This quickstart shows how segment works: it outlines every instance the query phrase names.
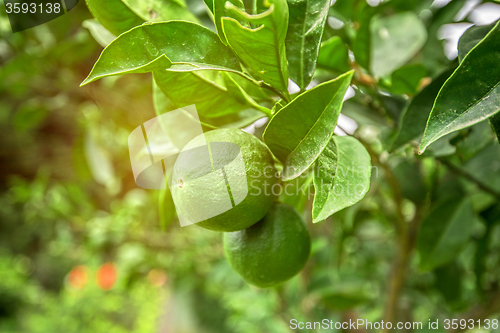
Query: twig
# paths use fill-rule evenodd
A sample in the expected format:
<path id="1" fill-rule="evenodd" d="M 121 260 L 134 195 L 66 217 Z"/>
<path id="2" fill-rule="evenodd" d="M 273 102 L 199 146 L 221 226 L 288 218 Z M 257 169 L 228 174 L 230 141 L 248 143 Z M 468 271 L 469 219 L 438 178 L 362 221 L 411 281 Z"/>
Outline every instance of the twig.
<path id="1" fill-rule="evenodd" d="M 460 319 L 465 319 L 469 324 L 468 320 L 473 319 L 475 323 L 477 320 L 481 320 L 481 322 L 489 317 L 494 314 L 500 312 L 500 291 L 496 291 L 492 296 L 487 304 L 481 305 L 476 306 L 460 317 Z M 456 329 L 452 329 L 448 331 L 450 332 L 457 333 L 467 331 L 469 328 L 461 328 L 460 326 Z"/>
<path id="2" fill-rule="evenodd" d="M 499 143 L 500 141 L 500 113 L 498 113 L 489 119 L 490 121 L 490 123 L 497 136 Z"/>
<path id="3" fill-rule="evenodd" d="M 403 212 L 402 205 L 403 198 L 399 184 L 397 180 L 389 166 L 381 161 L 379 156 L 370 146 L 367 142 L 358 137 L 357 138 L 364 145 L 374 162 L 383 168 L 385 176 L 393 193 L 394 199 L 396 206 L 397 222 L 395 226 L 398 233 L 398 242 L 399 250 L 391 271 L 390 276 L 388 295 L 385 308 L 384 317 L 384 321 L 393 323 L 397 318 L 397 313 L 400 297 L 405 283 L 408 267 L 409 260 L 414 248 L 418 230 L 421 220 L 424 215 L 425 206 L 417 207 L 415 215 L 410 223 L 406 223 Z"/>
<path id="4" fill-rule="evenodd" d="M 438 160 L 452 171 L 460 176 L 461 176 L 472 182 L 477 185 L 480 189 L 492 195 L 498 199 L 499 201 L 500 199 L 500 193 L 495 190 L 470 174 L 466 171 L 452 163 L 448 160 L 444 158 L 440 157 L 436 159 Z"/>

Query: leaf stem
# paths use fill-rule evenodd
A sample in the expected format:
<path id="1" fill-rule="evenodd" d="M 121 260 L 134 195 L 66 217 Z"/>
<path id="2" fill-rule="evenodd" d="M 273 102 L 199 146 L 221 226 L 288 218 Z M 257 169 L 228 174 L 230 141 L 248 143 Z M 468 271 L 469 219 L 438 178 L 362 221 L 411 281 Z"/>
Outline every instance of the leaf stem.
<path id="1" fill-rule="evenodd" d="M 490 194 L 499 200 L 500 200 L 500 193 L 498 192 L 470 174 L 468 172 L 457 166 L 445 158 L 439 157 L 436 159 L 439 161 L 452 171 L 458 175 L 463 177 L 477 185 L 480 189 Z"/>
<path id="2" fill-rule="evenodd" d="M 260 111 L 261 111 L 266 114 L 266 115 L 269 119 L 269 120 L 271 119 L 273 115 L 272 116 L 272 111 L 269 109 L 264 107 L 260 107 L 259 110 Z"/>
<path id="3" fill-rule="evenodd" d="M 466 313 L 459 317 L 462 319 L 464 319 L 468 322 L 471 318 L 475 321 L 480 320 L 484 320 L 488 318 L 492 315 L 500 311 L 500 291 L 497 291 L 493 293 L 489 300 L 488 304 L 480 305 L 474 307 Z M 457 329 L 453 329 L 449 330 L 450 333 L 454 333 L 463 332 L 467 330 L 466 328 L 457 327 Z"/>

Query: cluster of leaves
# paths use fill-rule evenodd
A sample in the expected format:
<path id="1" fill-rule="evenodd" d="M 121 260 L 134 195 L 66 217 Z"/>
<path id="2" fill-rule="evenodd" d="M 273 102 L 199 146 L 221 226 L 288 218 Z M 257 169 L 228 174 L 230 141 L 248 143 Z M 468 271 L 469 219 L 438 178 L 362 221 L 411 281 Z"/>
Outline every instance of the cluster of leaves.
<path id="1" fill-rule="evenodd" d="M 192 104 L 196 105 L 206 127 L 242 127 L 266 115 L 269 119 L 261 137 L 282 165 L 282 179 L 299 187 L 315 186 L 315 194 L 311 210 L 313 222 L 321 221 L 361 200 L 369 189 L 370 172 L 346 172 L 352 165 L 370 171 L 370 157 L 382 167 L 395 201 L 393 216 L 404 247 L 417 246 L 422 271 L 437 270 L 438 278 L 470 242 L 478 216 L 489 216 L 486 224 L 496 222 L 497 216 L 485 213 L 496 208 L 488 206 L 499 200 L 498 167 L 498 143 L 485 120 L 489 118 L 497 133 L 499 74 L 497 65 L 500 36 L 499 23 L 470 28 L 459 41 L 459 61 L 452 62 L 445 57 L 437 32 L 443 24 L 452 23 L 464 5 L 455 0 L 440 8 L 429 1 L 387 1 L 373 7 L 362 1 L 338 1 L 331 6 L 329 1 L 295 1 L 275 0 L 262 2 L 220 1 L 206 2 L 214 23 L 213 32 L 197 22 L 178 21 L 152 22 L 169 19 L 159 12 L 147 19 L 132 2 L 114 1 L 131 24 L 124 26 L 122 16 L 103 15 L 104 7 L 88 0 L 89 7 L 102 28 L 120 35 L 106 46 L 83 85 L 104 77 L 129 73 L 153 72 L 157 113 Z M 352 82 L 356 95 L 343 110 L 360 125 L 355 136 L 333 136 L 347 89 Z M 293 203 L 302 212 L 308 200 L 300 194 L 292 196 L 282 195 L 281 201 Z M 483 292 L 484 262 L 478 253 L 476 265 L 478 291 Z M 475 184 L 482 202 L 471 202 L 470 187 L 462 190 L 462 179 Z M 361 185 L 362 191 L 336 191 L 350 184 Z M 443 172 L 443 166 L 459 177 L 447 185 L 449 174 Z M 488 164 L 483 173 L 471 168 L 480 164 L 479 159 Z M 411 143 L 421 139 L 418 157 Z M 365 131 L 374 127 L 380 135 L 371 135 Z M 289 82 L 296 83 L 298 92 L 292 93 Z M 446 186 L 457 186 L 456 191 L 450 193 Z M 489 238 L 480 240 L 489 244 Z M 418 241 L 414 236 L 419 229 Z"/>
<path id="2" fill-rule="evenodd" d="M 197 324 L 213 332 L 287 332 L 290 317 L 300 321 L 341 320 L 355 316 L 373 321 L 392 318 L 390 309 L 399 317 L 423 321 L 470 315 L 485 318 L 497 312 L 500 250 L 500 194 L 500 147 L 488 120 L 498 129 L 498 24 L 470 28 L 459 41 L 459 60 L 448 60 L 436 32 L 445 24 L 453 23 L 465 2 L 454 0 L 439 8 L 430 0 L 390 0 L 373 7 L 364 0 L 311 1 L 276 0 L 265 2 L 188 1 L 86 0 L 93 19 L 86 12 L 71 21 L 63 18 L 83 12 L 82 7 L 44 26 L 19 34 L 7 34 L 0 55 L 7 63 L 0 70 L 2 120 L 2 146 L 17 146 L 6 173 L 21 173 L 25 179 L 12 181 L 1 190 L 2 249 L 0 262 L 8 273 L 0 279 L 0 291 L 9 305 L 25 301 L 29 306 L 17 306 L 18 325 L 0 319 L 1 329 L 26 331 L 83 329 L 85 318 L 98 318 L 95 324 L 121 331 L 152 331 L 153 316 L 142 318 L 129 313 L 156 313 L 163 303 L 151 296 L 142 282 L 151 268 L 163 268 L 169 276 L 169 303 L 180 311 L 162 313 L 177 330 L 197 330 Z M 205 127 L 245 127 L 262 117 L 270 119 L 265 129 L 256 129 L 283 166 L 284 180 L 294 188 L 294 195 L 283 194 L 279 199 L 296 207 L 310 221 L 330 220 L 310 227 L 313 240 L 311 259 L 301 274 L 276 290 L 254 290 L 245 285 L 223 260 L 219 236 L 199 229 L 177 227 L 171 199 L 137 189 L 130 174 L 126 137 L 133 128 L 157 114 L 195 103 Z M 107 260 L 117 263 L 120 274 L 119 287 L 108 294 L 91 288 L 76 292 L 61 284 L 73 265 L 86 264 L 93 269 Z M 105 49 L 85 83 L 104 78 L 82 90 L 76 87 L 98 54 L 87 32 L 74 24 L 83 21 L 83 25 Z M 333 136 L 340 111 L 359 125 L 352 136 Z M 368 192 L 338 196 L 335 187 L 362 184 Z M 346 172 L 354 167 L 370 168 L 370 156 L 373 174 Z M 39 165 L 51 170 L 50 177 L 35 174 Z M 14 262 L 30 262 L 34 269 L 15 268 Z M 107 76 L 153 72 L 153 85 L 145 75 Z M 354 97 L 342 102 L 349 85 L 354 89 Z M 160 231 L 157 220 L 161 218 L 168 232 Z M 90 301 L 85 309 L 74 299 Z M 315 188 L 317 192 L 312 201 L 308 193 Z M 106 302 L 91 302 L 91 298 L 110 300 Z M 157 201 L 163 210 L 156 214 Z M 40 291 L 41 298 L 29 296 Z M 57 317 L 66 308 L 64 319 Z M 289 79 L 299 87 L 294 91 Z"/>
<path id="3" fill-rule="evenodd" d="M 229 125 L 224 117 L 254 109 L 257 117 L 269 116 L 270 120 L 263 135 L 263 140 L 282 164 L 282 180 L 292 181 L 315 166 L 314 184 L 316 188 L 313 215 L 314 222 L 324 220 L 336 212 L 359 201 L 369 191 L 370 159 L 362 144 L 354 138 L 332 138 L 342 106 L 344 96 L 351 82 L 353 70 L 308 89 L 314 74 L 329 7 L 329 1 L 300 1 L 290 4 L 283 0 L 254 4 L 255 8 L 246 9 L 243 2 L 230 3 L 216 0 L 210 7 L 217 33 L 195 22 L 179 21 L 154 22 L 137 25 L 138 20 L 125 27 L 119 15 L 126 13 L 131 17 L 139 17 L 133 5 L 117 0 L 117 6 L 124 6 L 113 19 L 111 14 L 103 16 L 106 5 L 89 1 L 88 5 L 97 20 L 109 31 L 120 31 L 120 35 L 106 46 L 83 85 L 108 76 L 130 73 L 152 72 L 157 93 L 154 97 L 158 103 L 181 107 L 194 103 L 200 115 L 210 124 L 213 118 L 217 119 L 216 124 Z M 363 188 L 355 196 L 345 190 L 338 196 L 334 191 L 350 182 Z M 359 179 L 349 176 L 347 170 L 354 164 L 365 169 Z M 300 86 L 300 92 L 290 96 L 288 88 L 290 78 Z M 243 116 L 243 121 L 253 122 L 254 116 Z"/>

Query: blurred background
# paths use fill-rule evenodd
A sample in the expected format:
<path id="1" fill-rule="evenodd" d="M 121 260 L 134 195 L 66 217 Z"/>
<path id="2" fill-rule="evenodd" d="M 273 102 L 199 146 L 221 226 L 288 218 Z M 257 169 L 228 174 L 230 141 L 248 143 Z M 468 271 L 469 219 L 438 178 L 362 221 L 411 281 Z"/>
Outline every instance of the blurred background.
<path id="1" fill-rule="evenodd" d="M 151 76 L 140 74 L 106 78 L 83 88 L 78 87 L 92 67 L 103 47 L 91 36 L 96 32 L 83 0 L 69 13 L 43 25 L 13 34 L 2 3 L 0 16 L 0 332 L 41 332 L 45 333 L 96 332 L 218 332 L 290 332 L 289 320 L 312 321 L 327 318 L 338 322 L 356 316 L 374 321 L 381 316 L 384 306 L 383 290 L 393 258 L 394 231 L 392 225 L 376 210 L 384 208 L 375 201 L 369 215 L 357 213 L 360 206 L 337 213 L 332 220 L 313 226 L 308 220 L 313 240 L 312 257 L 303 272 L 278 288 L 264 290 L 250 287 L 230 268 L 222 253 L 221 234 L 192 226 L 180 228 L 169 197 L 158 191 L 140 189 L 135 185 L 129 161 L 127 137 L 134 128 L 155 116 L 152 99 Z M 463 273 L 463 294 L 458 299 L 449 283 L 428 273 L 413 277 L 412 299 L 403 299 L 401 311 L 408 320 L 426 321 L 431 318 L 449 318 L 454 311 L 466 308 L 471 301 L 474 281 L 470 274 Z M 458 37 L 472 24 L 489 24 L 500 18 L 500 5 L 492 2 L 452 0 L 461 4 L 427 37 L 436 39 L 449 62 L 456 58 Z M 328 21 L 328 34 L 335 35 L 347 22 L 335 12 L 334 0 L 332 14 Z M 450 1 L 435 1 L 421 11 L 422 20 L 448 6 Z M 202 20 L 207 18 L 205 4 L 200 0 L 188 0 L 188 8 Z M 364 203 L 369 202 L 379 186 L 375 182 Z M 378 122 L 368 121 L 355 126 L 378 127 Z M 367 6 L 377 6 L 381 0 L 362 0 Z M 310 205 L 306 203 L 305 216 L 310 216 Z M 365 224 L 359 232 L 355 226 Z"/>

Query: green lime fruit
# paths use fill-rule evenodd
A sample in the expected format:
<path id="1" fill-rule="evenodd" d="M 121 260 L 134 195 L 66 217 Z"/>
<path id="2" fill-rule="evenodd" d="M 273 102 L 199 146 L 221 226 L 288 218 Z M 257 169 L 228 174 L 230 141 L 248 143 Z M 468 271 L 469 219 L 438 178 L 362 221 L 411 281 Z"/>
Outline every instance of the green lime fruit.
<path id="1" fill-rule="evenodd" d="M 199 226 L 210 230 L 227 232 L 245 229 L 262 219 L 274 202 L 276 197 L 272 187 L 279 184 L 280 180 L 272 155 L 266 145 L 254 136 L 239 129 L 218 129 L 206 133 L 193 139 L 183 148 L 174 164 L 170 186 L 179 219 L 183 225 L 195 223 Z"/>
<path id="2" fill-rule="evenodd" d="M 224 251 L 227 259 L 234 270 L 248 283 L 262 288 L 269 287 L 289 279 L 298 273 L 306 265 L 310 252 L 310 236 L 307 228 L 301 216 L 293 207 L 285 204 L 276 203 L 269 211 L 261 221 L 244 230 L 224 234 Z"/>

